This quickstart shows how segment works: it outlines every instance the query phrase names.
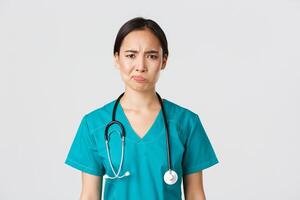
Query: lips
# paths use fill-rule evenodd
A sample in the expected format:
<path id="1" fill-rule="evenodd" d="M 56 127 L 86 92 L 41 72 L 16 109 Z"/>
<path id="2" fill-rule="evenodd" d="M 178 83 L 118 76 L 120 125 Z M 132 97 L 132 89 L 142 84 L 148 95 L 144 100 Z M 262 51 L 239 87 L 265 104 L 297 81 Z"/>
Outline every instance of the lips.
<path id="1" fill-rule="evenodd" d="M 140 76 L 133 76 L 133 79 L 137 81 L 145 81 L 146 79 L 144 77 Z"/>

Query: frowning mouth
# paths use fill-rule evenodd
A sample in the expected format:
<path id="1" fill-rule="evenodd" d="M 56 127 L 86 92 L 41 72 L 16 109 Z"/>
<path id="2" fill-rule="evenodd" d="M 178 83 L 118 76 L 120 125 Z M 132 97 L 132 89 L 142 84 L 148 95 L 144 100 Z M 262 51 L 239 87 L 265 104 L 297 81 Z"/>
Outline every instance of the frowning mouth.
<path id="1" fill-rule="evenodd" d="M 133 76 L 133 79 L 138 82 L 143 82 L 147 80 L 141 76 Z"/>

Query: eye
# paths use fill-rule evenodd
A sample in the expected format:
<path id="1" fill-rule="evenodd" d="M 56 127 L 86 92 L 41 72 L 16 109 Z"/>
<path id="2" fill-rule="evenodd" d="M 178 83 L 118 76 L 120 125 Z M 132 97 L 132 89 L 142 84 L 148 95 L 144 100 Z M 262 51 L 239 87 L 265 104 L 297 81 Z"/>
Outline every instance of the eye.
<path id="1" fill-rule="evenodd" d="M 155 60 L 159 57 L 158 56 L 154 54 L 151 54 L 149 55 L 151 59 Z"/>
<path id="2" fill-rule="evenodd" d="M 127 55 L 125 56 L 132 59 L 136 56 L 134 54 L 129 54 Z"/>

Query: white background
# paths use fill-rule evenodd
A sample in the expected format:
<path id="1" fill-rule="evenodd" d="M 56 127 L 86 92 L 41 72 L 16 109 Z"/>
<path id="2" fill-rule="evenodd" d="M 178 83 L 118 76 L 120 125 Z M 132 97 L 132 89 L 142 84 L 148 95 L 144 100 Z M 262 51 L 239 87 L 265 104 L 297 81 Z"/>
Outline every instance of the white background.
<path id="1" fill-rule="evenodd" d="M 122 1 L 118 2 L 65 0 L 0 0 L 0 7 L 0 147 L 0 200 L 35 199 L 51 200 L 56 199 L 68 200 L 79 199 L 81 184 L 80 172 L 64 164 L 66 156 L 82 116 L 86 113 L 116 98 L 124 89 L 124 85 L 113 62 L 113 45 L 117 32 L 123 23 L 136 16 L 141 16 L 155 20 L 164 30 L 168 39 L 170 54 L 167 67 L 161 74 L 157 89 L 161 96 L 198 113 L 217 154 L 220 163 L 204 171 L 204 183 L 207 200 L 251 200 L 255 199 L 290 200 L 300 199 L 299 187 L 300 183 L 299 139 L 300 105 L 300 60 L 300 4 L 299 0 L 260 0 L 244 1 L 238 0 L 186 1 L 179 3 L 172 1 Z"/>

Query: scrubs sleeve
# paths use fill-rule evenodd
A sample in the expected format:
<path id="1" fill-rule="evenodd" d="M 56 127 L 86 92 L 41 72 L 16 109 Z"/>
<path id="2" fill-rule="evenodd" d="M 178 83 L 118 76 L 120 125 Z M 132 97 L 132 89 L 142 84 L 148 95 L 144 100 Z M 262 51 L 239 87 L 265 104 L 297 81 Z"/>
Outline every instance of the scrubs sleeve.
<path id="1" fill-rule="evenodd" d="M 65 162 L 68 165 L 83 172 L 98 176 L 102 176 L 104 173 L 104 168 L 103 168 L 99 158 L 97 158 L 97 154 L 95 141 L 94 141 L 92 136 L 90 133 L 86 119 L 86 115 L 82 119 L 76 134 L 74 138 Z"/>
<path id="2" fill-rule="evenodd" d="M 213 148 L 201 122 L 198 115 L 196 113 L 192 118 L 190 125 L 190 130 L 186 141 L 185 150 L 183 157 L 183 175 L 185 175 L 199 171 L 203 170 L 216 164 L 219 162 Z"/>

